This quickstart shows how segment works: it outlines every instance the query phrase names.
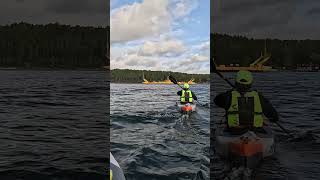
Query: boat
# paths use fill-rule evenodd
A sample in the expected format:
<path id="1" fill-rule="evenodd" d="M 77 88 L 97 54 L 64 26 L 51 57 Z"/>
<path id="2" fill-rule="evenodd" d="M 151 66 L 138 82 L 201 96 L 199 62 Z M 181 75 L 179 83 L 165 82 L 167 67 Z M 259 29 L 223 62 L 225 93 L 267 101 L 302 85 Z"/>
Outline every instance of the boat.
<path id="1" fill-rule="evenodd" d="M 241 134 L 233 134 L 228 131 L 225 126 L 218 128 L 215 135 L 216 139 L 215 144 L 215 150 L 217 154 L 224 158 L 235 162 L 236 166 L 242 166 L 248 168 L 254 168 L 258 166 L 263 159 L 272 156 L 275 152 L 275 143 L 274 136 L 270 127 L 266 126 L 258 132 L 255 132 L 251 130 L 248 130 Z"/>
<path id="2" fill-rule="evenodd" d="M 276 69 L 274 69 L 270 66 L 263 65 L 271 59 L 271 53 L 268 53 L 267 50 L 266 39 L 265 41 L 265 45 L 264 52 L 261 52 L 261 53 L 260 57 L 253 62 L 248 66 L 241 66 L 238 64 L 228 64 L 230 65 L 221 64 L 219 65 L 215 64 L 217 70 L 221 72 L 236 72 L 241 70 L 245 70 L 253 72 L 263 72 L 276 71 Z"/>
<path id="3" fill-rule="evenodd" d="M 176 104 L 178 108 L 178 109 L 180 112 L 187 113 L 196 111 L 196 104 L 194 103 L 190 103 L 182 104 L 179 102 L 176 103 Z"/>
<path id="4" fill-rule="evenodd" d="M 126 180 L 123 172 L 120 166 L 116 160 L 115 159 L 111 152 L 110 153 L 110 180 Z"/>

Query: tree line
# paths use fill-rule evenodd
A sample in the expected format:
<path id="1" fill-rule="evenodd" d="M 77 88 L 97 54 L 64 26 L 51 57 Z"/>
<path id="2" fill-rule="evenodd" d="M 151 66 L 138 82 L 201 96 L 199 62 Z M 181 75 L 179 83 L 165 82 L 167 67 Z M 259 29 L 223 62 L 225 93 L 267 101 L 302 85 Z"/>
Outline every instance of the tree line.
<path id="1" fill-rule="evenodd" d="M 206 83 L 210 81 L 210 79 L 209 74 L 189 74 L 176 72 L 162 71 L 155 71 L 139 70 L 119 69 L 113 69 L 115 70 L 111 70 L 111 82 L 118 83 L 141 83 L 143 82 L 143 78 L 147 79 L 149 81 L 162 81 L 167 79 L 169 75 L 171 75 L 177 79 L 179 81 L 188 81 L 192 79 L 193 78 L 196 83 Z"/>
<path id="2" fill-rule="evenodd" d="M 54 68 L 99 68 L 106 65 L 109 65 L 106 55 L 109 48 L 109 27 L 87 27 L 63 25 L 56 23 L 44 25 L 35 25 L 21 22 L 8 25 L 4 25 L 0 26 L 0 67 L 16 67 L 31 68 L 35 67 Z"/>
<path id="3" fill-rule="evenodd" d="M 299 64 L 307 64 L 311 63 L 316 64 L 320 64 L 320 40 L 290 40 L 268 39 L 254 39 L 241 36 L 232 36 L 224 34 L 211 34 L 211 54 L 217 64 L 238 64 L 241 66 L 249 66 L 249 64 L 256 60 L 264 50 L 265 44 L 266 43 L 267 52 L 271 54 L 271 59 L 265 64 L 271 65 L 275 67 L 280 67 L 295 68 Z"/>

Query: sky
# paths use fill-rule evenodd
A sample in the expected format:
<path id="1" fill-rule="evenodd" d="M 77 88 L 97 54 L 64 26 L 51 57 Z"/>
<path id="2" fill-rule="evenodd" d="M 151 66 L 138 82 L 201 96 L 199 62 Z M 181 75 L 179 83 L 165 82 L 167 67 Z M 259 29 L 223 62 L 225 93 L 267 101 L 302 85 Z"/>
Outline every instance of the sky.
<path id="1" fill-rule="evenodd" d="M 297 39 L 313 39 L 320 40 L 320 0 L 214 0 L 212 4 L 212 9 L 211 13 L 212 19 L 211 28 L 213 32 L 229 34 L 233 35 L 237 34 L 244 35 L 248 37 L 259 38 Z"/>
<path id="2" fill-rule="evenodd" d="M 44 24 L 53 23 L 57 22 L 63 24 L 75 25 L 94 26 L 101 26 L 105 27 L 109 24 L 109 20 L 108 13 L 109 4 L 108 0 L 0 0 L 0 24 L 3 25 L 10 24 L 23 21 L 24 22 L 36 24 Z"/>
<path id="3" fill-rule="evenodd" d="M 127 69 L 150 70 L 171 71 L 188 73 L 207 74 L 210 72 L 209 50 L 210 44 L 209 40 L 210 34 L 210 0 L 111 0 L 111 15 L 110 19 L 111 37 L 111 69 Z"/>

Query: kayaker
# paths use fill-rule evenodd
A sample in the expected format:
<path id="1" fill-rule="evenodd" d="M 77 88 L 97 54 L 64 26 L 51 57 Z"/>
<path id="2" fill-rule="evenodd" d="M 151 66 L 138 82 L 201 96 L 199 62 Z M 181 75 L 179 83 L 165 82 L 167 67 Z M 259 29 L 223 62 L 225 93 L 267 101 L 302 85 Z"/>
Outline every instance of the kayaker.
<path id="1" fill-rule="evenodd" d="M 273 122 L 277 122 L 279 118 L 277 112 L 270 102 L 260 93 L 255 90 L 251 89 L 253 81 L 253 75 L 248 71 L 240 70 L 236 76 L 235 86 L 236 88 L 220 94 L 215 97 L 214 101 L 216 105 L 226 110 L 226 118 L 228 129 L 235 132 L 240 132 L 240 131 L 249 129 L 262 130 L 263 124 L 263 115 Z"/>
<path id="2" fill-rule="evenodd" d="M 193 100 L 197 100 L 197 98 L 195 94 L 195 93 L 190 90 L 190 87 L 188 83 L 184 83 L 183 90 L 177 92 L 177 96 L 178 94 L 180 97 L 180 103 L 183 104 L 189 103 L 193 103 Z"/>

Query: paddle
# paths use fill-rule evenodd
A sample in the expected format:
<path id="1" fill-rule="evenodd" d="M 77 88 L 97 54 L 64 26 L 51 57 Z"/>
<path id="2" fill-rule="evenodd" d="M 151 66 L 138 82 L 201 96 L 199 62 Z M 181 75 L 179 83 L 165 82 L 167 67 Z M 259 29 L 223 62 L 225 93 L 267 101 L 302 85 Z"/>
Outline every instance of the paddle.
<path id="1" fill-rule="evenodd" d="M 212 61 L 213 65 L 212 67 L 212 71 L 215 73 L 229 84 L 231 87 L 236 88 L 234 84 L 231 83 L 229 79 L 225 78 L 221 73 L 221 72 L 218 71 L 216 67 L 216 63 L 215 65 L 214 61 Z M 282 131 L 291 136 L 291 132 L 290 134 L 289 131 L 285 128 L 278 122 L 274 122 L 281 130 L 282 128 Z"/>
<path id="2" fill-rule="evenodd" d="M 169 80 L 175 84 L 176 84 L 182 89 L 184 89 L 172 75 L 169 75 Z M 194 100 L 201 106 L 203 106 L 198 100 Z"/>
<path id="3" fill-rule="evenodd" d="M 270 123 L 274 123 L 284 132 L 288 135 L 294 138 L 294 135 L 293 135 L 285 128 L 278 122 L 267 121 Z M 266 125 L 268 125 L 267 123 Z"/>
<path id="4" fill-rule="evenodd" d="M 169 78 L 172 83 L 177 84 L 182 90 L 183 88 L 178 82 L 172 75 L 171 75 L 169 75 Z"/>
<path id="5" fill-rule="evenodd" d="M 280 122 L 273 122 L 277 125 L 279 125 L 277 126 L 283 130 L 283 132 L 284 132 L 289 135 L 293 137 L 294 137 L 288 130 L 287 132 L 287 128 L 286 130 L 281 124 L 278 123 Z"/>

